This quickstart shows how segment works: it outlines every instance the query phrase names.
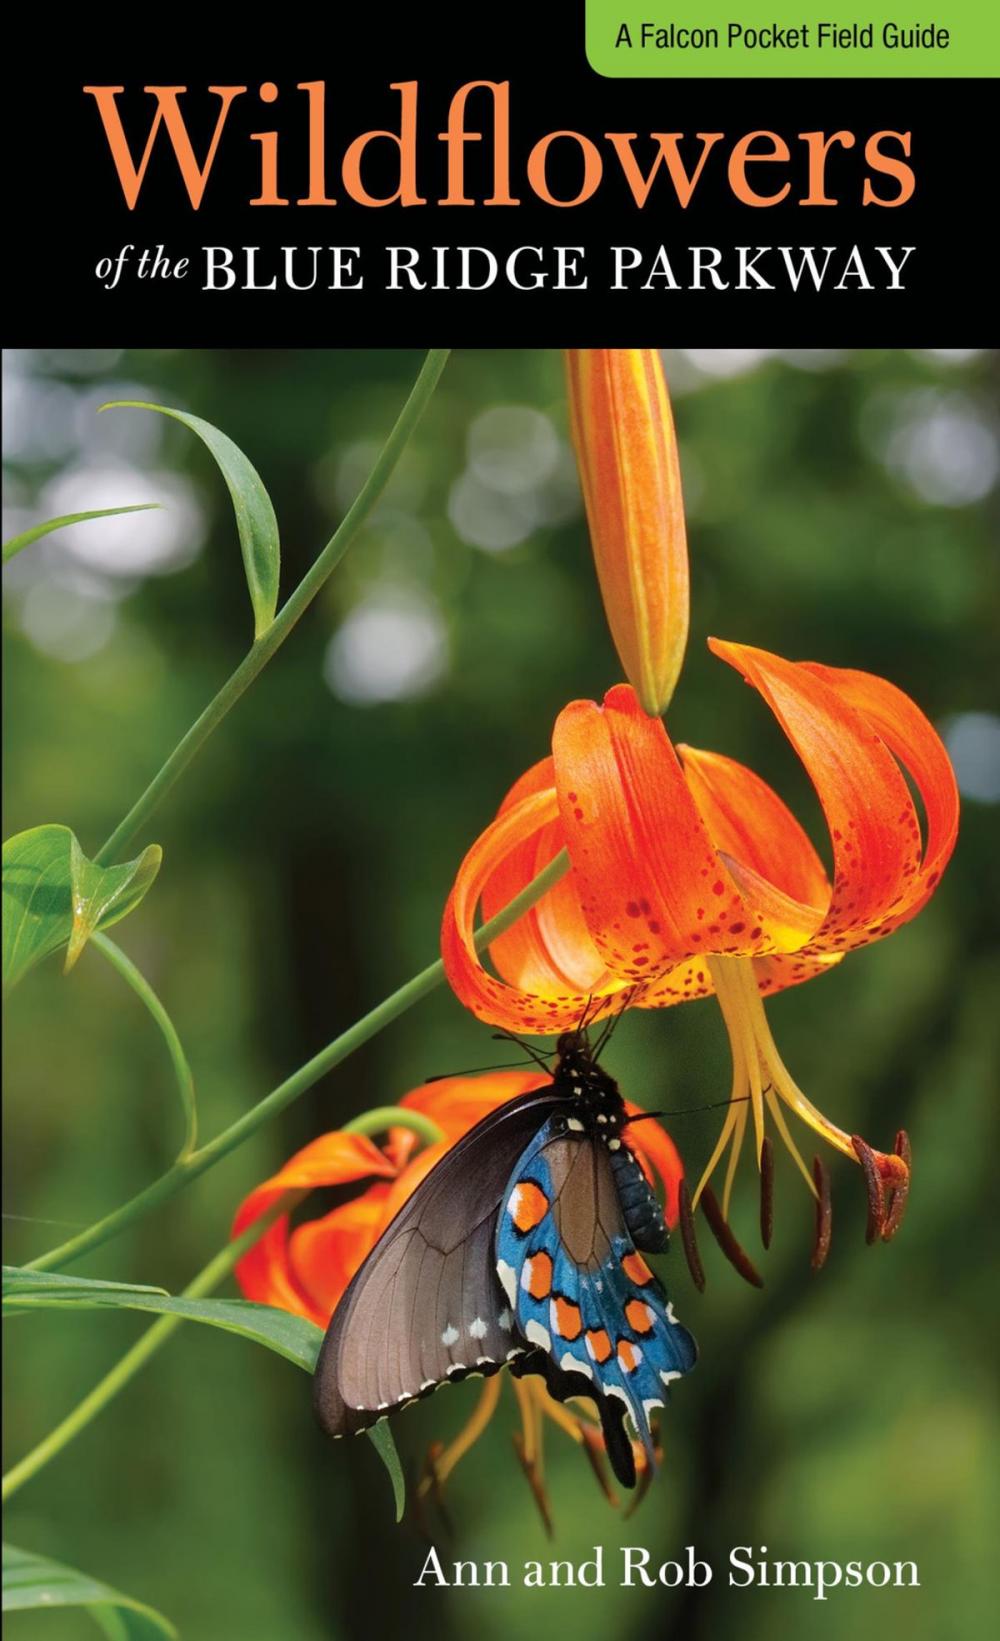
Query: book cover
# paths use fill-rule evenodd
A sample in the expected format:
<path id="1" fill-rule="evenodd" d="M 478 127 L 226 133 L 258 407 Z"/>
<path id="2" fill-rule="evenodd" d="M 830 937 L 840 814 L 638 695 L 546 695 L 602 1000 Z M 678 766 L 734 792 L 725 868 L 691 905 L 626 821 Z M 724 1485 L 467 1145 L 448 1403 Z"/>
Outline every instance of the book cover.
<path id="1" fill-rule="evenodd" d="M 997 384 L 993 118 L 1000 22 L 979 0 L 897 10 L 852 1 L 643 7 L 617 0 L 219 17 L 195 8 L 22 20 L 4 95 L 5 1133 L 5 1612 L 14 1640 L 493 1641 L 550 1630 L 582 1640 L 964 1640 L 987 1633 L 996 1506 L 991 1123 L 997 1075 Z"/>

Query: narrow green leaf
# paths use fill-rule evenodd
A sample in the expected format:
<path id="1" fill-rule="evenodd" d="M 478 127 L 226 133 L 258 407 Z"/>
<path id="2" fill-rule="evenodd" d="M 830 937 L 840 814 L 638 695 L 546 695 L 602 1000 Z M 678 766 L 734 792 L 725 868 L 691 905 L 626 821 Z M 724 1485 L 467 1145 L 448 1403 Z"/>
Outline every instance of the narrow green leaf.
<path id="1" fill-rule="evenodd" d="M 255 622 L 255 639 L 260 638 L 273 621 L 277 604 L 280 569 L 280 549 L 278 525 L 271 500 L 257 471 L 236 444 L 225 434 L 203 419 L 170 407 L 137 401 L 114 401 L 100 408 L 138 408 L 159 412 L 184 424 L 203 440 L 219 467 L 232 498 Z"/>
<path id="2" fill-rule="evenodd" d="M 17 1309 L 19 1300 L 56 1293 L 65 1294 L 68 1300 L 78 1291 L 83 1297 L 104 1291 L 112 1295 L 151 1295 L 166 1296 L 166 1290 L 153 1286 L 113 1282 L 24 1267 L 4 1266 L 2 1272 L 2 1297 L 6 1312 Z"/>
<path id="3" fill-rule="evenodd" d="M 387 1469 L 393 1490 L 396 1522 L 401 1522 L 405 1509 L 405 1483 L 401 1464 L 391 1429 L 387 1420 L 382 1420 L 368 1430 L 367 1434 Z"/>
<path id="4" fill-rule="evenodd" d="M 171 1296 L 163 1291 L 78 1278 L 55 1273 L 4 1267 L 3 1308 L 6 1314 L 57 1308 L 89 1309 L 124 1308 L 151 1313 L 174 1315 L 229 1331 L 269 1348 L 309 1373 L 314 1370 L 324 1331 L 307 1319 L 276 1308 L 238 1299 L 200 1299 Z"/>
<path id="5" fill-rule="evenodd" d="M 128 914 L 142 900 L 158 872 L 163 852 L 158 845 L 150 845 L 134 861 L 103 868 L 86 858 L 70 828 L 50 823 L 18 834 L 3 844 L 3 988 L 12 987 L 37 962 L 60 947 L 67 946 L 66 969 L 72 968 L 90 935 L 98 928 L 107 928 Z"/>
<path id="6" fill-rule="evenodd" d="M 87 511 L 57 517 L 34 526 L 9 540 L 2 547 L 2 562 L 5 563 L 35 541 L 56 530 L 75 523 L 159 508 L 161 503 L 146 503 Z"/>
<path id="7" fill-rule="evenodd" d="M 176 1641 L 177 1631 L 165 1617 L 148 1606 L 122 1594 L 88 1575 L 49 1559 L 4 1543 L 2 1558 L 2 1607 L 7 1611 L 79 1606 L 87 1608 L 108 1636 L 120 1636 L 125 1641 Z"/>

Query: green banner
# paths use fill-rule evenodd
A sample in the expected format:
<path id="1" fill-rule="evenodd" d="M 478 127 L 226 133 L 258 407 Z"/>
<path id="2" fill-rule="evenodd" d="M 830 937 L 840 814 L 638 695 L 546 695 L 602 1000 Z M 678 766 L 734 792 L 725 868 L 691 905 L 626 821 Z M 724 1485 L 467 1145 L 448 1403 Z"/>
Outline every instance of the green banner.
<path id="1" fill-rule="evenodd" d="M 845 77 L 912 78 L 995 77 L 1000 73 L 1000 0 L 941 0 L 937 7 L 922 0 L 894 7 L 837 0 L 818 5 L 806 0 L 673 0 L 669 5 L 653 0 L 643 7 L 617 0 L 586 0 L 586 47 L 589 64 L 602 75 L 618 78 L 838 78 Z"/>

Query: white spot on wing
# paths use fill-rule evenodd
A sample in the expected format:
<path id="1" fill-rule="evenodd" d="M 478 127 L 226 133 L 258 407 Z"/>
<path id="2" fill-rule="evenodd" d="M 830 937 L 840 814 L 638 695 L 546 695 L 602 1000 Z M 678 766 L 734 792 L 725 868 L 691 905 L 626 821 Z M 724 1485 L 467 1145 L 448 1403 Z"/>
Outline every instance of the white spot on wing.
<path id="1" fill-rule="evenodd" d="M 480 1339 L 486 1336 L 487 1326 L 484 1320 L 477 1316 L 470 1325 L 469 1330 L 470 1336 L 476 1339 Z"/>
<path id="2" fill-rule="evenodd" d="M 516 1305 L 517 1281 L 516 1274 L 512 1267 L 501 1259 L 497 1264 L 497 1272 L 498 1278 L 512 1306 Z"/>
<path id="3" fill-rule="evenodd" d="M 453 1325 L 449 1324 L 442 1333 L 441 1338 L 441 1342 L 444 1346 L 449 1348 L 457 1342 L 459 1338 L 459 1334 L 457 1329 Z"/>
<path id="4" fill-rule="evenodd" d="M 654 1410 L 661 1408 L 665 1405 L 660 1399 L 655 1398 L 651 1398 L 643 1401 L 643 1409 L 647 1419 Z"/>
<path id="5" fill-rule="evenodd" d="M 572 1131 L 581 1132 L 585 1132 L 585 1126 L 583 1122 L 574 1117 L 570 1117 L 567 1121 L 567 1128 Z"/>
<path id="6" fill-rule="evenodd" d="M 661 1370 L 660 1375 L 661 1380 L 666 1386 L 683 1376 L 679 1370 Z"/>
<path id="7" fill-rule="evenodd" d="M 559 1365 L 562 1370 L 568 1372 L 577 1372 L 592 1380 L 593 1374 L 591 1367 L 586 1363 L 576 1358 L 570 1353 L 566 1353 L 562 1358 Z"/>
<path id="8" fill-rule="evenodd" d="M 499 1328 L 506 1332 L 511 1331 L 513 1324 L 513 1316 L 510 1310 L 505 1307 L 500 1313 L 497 1319 Z"/>
<path id="9" fill-rule="evenodd" d="M 525 1337 L 533 1344 L 540 1346 L 547 1351 L 551 1351 L 551 1340 L 549 1332 L 540 1324 L 533 1320 L 529 1320 L 525 1327 Z"/>

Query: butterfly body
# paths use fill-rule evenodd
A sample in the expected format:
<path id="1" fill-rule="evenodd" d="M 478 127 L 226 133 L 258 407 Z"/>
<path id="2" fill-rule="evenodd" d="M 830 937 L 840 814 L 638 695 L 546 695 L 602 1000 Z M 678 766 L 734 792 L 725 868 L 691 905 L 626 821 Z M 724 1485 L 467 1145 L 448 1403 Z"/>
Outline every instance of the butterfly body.
<path id="1" fill-rule="evenodd" d="M 629 1118 L 616 1084 L 595 1062 L 582 1032 L 561 1037 L 552 1083 L 498 1108 L 462 1138 L 422 1182 L 369 1255 L 335 1311 L 317 1365 L 315 1392 L 320 1421 L 334 1436 L 363 1429 L 444 1382 L 509 1366 L 516 1375 L 540 1374 L 554 1397 L 588 1396 L 599 1409 L 611 1465 L 624 1485 L 635 1483 L 634 1457 L 623 1420 L 628 1415 L 651 1462 L 655 1459 L 650 1414 L 665 1401 L 668 1385 L 695 1364 L 695 1342 L 675 1318 L 663 1290 L 637 1250 L 660 1251 L 668 1236 L 659 1205 L 624 1137 Z"/>

